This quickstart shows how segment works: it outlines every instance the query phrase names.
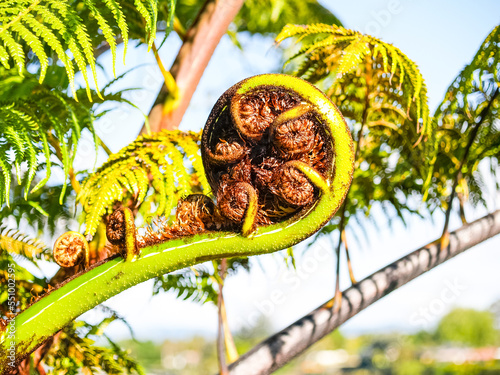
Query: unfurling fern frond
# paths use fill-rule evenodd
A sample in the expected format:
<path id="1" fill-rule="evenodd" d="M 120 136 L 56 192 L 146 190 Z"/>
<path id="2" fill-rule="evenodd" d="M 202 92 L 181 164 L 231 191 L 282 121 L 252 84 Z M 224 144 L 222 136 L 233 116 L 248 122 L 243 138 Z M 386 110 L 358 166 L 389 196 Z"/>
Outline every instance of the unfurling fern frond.
<path id="1" fill-rule="evenodd" d="M 103 214 L 110 211 L 115 201 L 122 201 L 128 192 L 137 206 L 141 205 L 142 212 L 145 216 L 164 214 L 168 216 L 179 198 L 191 194 L 195 188 L 201 190 L 206 194 L 210 194 L 210 188 L 205 176 L 204 170 L 199 151 L 200 134 L 192 132 L 170 131 L 165 131 L 155 134 L 141 136 L 134 142 L 117 153 L 110 156 L 107 162 L 84 181 L 82 188 L 77 198 L 83 206 L 85 212 L 86 234 L 90 236 L 94 234 Z M 148 191 L 151 186 L 154 193 L 148 196 Z M 190 160 L 190 166 L 186 166 L 186 159 Z"/>
<path id="2" fill-rule="evenodd" d="M 4 250 L 12 254 L 16 254 L 21 255 L 29 259 L 35 258 L 47 250 L 47 246 L 38 239 L 32 239 L 27 235 L 15 230 L 0 226 L 0 251 Z"/>
<path id="3" fill-rule="evenodd" d="M 100 2 L 93 0 L 72 1 L 66 0 L 12 0 L 0 5 L 0 63 L 9 70 L 12 61 L 17 66 L 21 75 L 25 67 L 26 53 L 27 46 L 37 58 L 40 66 L 40 83 L 45 78 L 51 55 L 58 58 L 65 67 L 73 94 L 76 99 L 76 91 L 74 82 L 75 68 L 81 72 L 86 83 L 88 99 L 92 99 L 87 72 L 87 64 L 91 70 L 97 88 L 97 75 L 93 41 L 88 28 L 99 28 L 104 42 L 108 43 L 112 54 L 113 66 L 116 59 L 116 32 L 119 31 L 126 47 L 128 39 L 128 28 L 121 2 L 117 0 L 104 0 Z M 154 39 L 156 31 L 157 0 L 134 0 L 135 10 L 143 16 L 146 22 L 147 40 L 150 47 Z"/>

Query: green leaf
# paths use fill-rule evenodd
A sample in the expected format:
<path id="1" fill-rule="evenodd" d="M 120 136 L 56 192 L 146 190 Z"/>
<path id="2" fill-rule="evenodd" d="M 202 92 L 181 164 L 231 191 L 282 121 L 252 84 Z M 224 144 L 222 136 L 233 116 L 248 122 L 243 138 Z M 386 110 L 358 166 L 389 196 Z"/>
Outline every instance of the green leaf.
<path id="1" fill-rule="evenodd" d="M 210 194 L 210 188 L 206 179 L 199 151 L 199 134 L 191 132 L 186 133 L 178 131 L 165 131 L 155 134 L 141 136 L 131 144 L 109 158 L 96 172 L 88 177 L 83 183 L 77 198 L 83 206 L 86 213 L 85 221 L 87 235 L 94 235 L 103 214 L 110 211 L 114 202 L 123 200 L 124 191 L 132 198 L 145 217 L 164 214 L 167 218 L 178 199 L 192 193 L 194 189 L 202 190 L 205 194 Z M 149 199 L 145 200 L 147 192 L 151 186 L 154 192 Z M 157 209 L 152 212 L 151 203 L 155 203 Z"/>
<path id="2" fill-rule="evenodd" d="M 95 42 L 102 38 L 109 46 L 111 51 L 114 71 L 116 58 L 116 36 L 114 31 L 115 27 L 119 30 L 126 49 L 128 41 L 128 22 L 119 2 L 115 0 L 104 0 L 100 3 L 96 0 L 81 0 L 76 2 L 68 0 L 50 0 L 29 2 L 25 0 L 12 0 L 0 6 L 0 62 L 5 68 L 9 68 L 11 59 L 17 66 L 21 75 L 26 67 L 24 48 L 29 48 L 37 59 L 40 66 L 40 83 L 44 80 L 49 64 L 56 64 L 50 60 L 47 51 L 54 52 L 58 59 L 64 64 L 73 94 L 76 99 L 76 92 L 74 80 L 75 74 L 74 63 L 82 74 L 85 82 L 88 99 L 92 100 L 87 71 L 88 64 L 94 80 L 97 96 L 102 99 L 98 86 L 96 63 L 94 55 Z M 158 8 L 156 0 L 135 0 L 136 7 L 131 9 L 142 15 L 146 21 L 147 40 L 150 48 L 155 38 Z M 29 58 L 28 63 L 32 64 L 33 59 Z"/>

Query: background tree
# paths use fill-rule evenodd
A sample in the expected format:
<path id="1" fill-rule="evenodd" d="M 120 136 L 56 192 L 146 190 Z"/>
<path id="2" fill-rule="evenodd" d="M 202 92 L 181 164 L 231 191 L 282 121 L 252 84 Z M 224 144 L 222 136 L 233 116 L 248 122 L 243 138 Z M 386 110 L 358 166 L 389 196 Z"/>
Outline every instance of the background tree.
<path id="1" fill-rule="evenodd" d="M 443 342 L 459 343 L 477 347 L 494 345 L 498 343 L 498 335 L 495 329 L 494 318 L 490 312 L 486 311 L 481 312 L 469 309 L 455 309 L 443 318 L 439 324 L 436 332 L 437 338 Z"/>

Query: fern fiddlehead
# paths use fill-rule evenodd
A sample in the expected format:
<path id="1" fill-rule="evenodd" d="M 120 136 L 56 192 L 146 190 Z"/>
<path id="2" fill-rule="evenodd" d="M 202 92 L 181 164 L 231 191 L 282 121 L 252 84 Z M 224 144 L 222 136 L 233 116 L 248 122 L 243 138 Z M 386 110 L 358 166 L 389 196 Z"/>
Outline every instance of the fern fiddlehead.
<path id="1" fill-rule="evenodd" d="M 298 214 L 308 208 L 318 196 L 320 187 L 303 172 L 302 168 L 308 168 L 309 172 L 318 176 L 318 180 L 333 178 L 333 145 L 327 141 L 329 136 L 325 127 L 321 126 L 321 119 L 306 98 L 294 91 L 288 90 L 278 85 L 267 84 L 247 85 L 247 80 L 227 91 L 219 100 L 205 127 L 202 138 L 202 156 L 208 180 L 217 197 L 217 202 L 222 215 L 246 236 L 250 235 L 257 226 L 274 224 Z"/>
<path id="2" fill-rule="evenodd" d="M 202 142 L 204 162 L 210 184 L 217 193 L 218 208 L 207 197 L 191 196 L 179 203 L 173 228 L 160 223 L 158 232 L 150 230 L 140 237 L 129 229 L 126 234 L 132 233 L 140 253 L 129 262 L 117 256 L 98 263 L 53 291 L 16 316 L 16 356 L 19 360 L 76 317 L 114 295 L 134 285 L 154 277 L 205 261 L 231 257 L 255 255 L 274 252 L 294 245 L 316 232 L 330 219 L 340 206 L 349 188 L 352 176 L 354 159 L 352 141 L 348 128 L 339 111 L 323 93 L 303 80 L 283 75 L 260 75 L 243 81 L 230 88 L 217 102 L 209 118 Z M 5 333 L 0 333 L 0 358 L 4 358 L 11 342 Z M 296 143 L 301 152 L 288 152 L 290 145 Z M 0 369 L 5 370 L 7 362 L 1 359 Z M 309 136 L 319 141 L 309 146 Z M 227 198 L 228 212 L 222 209 Z M 234 194 L 227 193 L 227 189 L 237 190 Z"/>
<path id="3" fill-rule="evenodd" d="M 136 241 L 136 232 L 133 213 L 128 207 L 121 207 L 120 209 L 116 210 L 110 215 L 106 229 L 106 237 L 112 244 L 120 246 L 120 248 L 124 250 L 122 254 L 126 261 L 131 261 L 132 259 L 138 252 Z"/>
<path id="4" fill-rule="evenodd" d="M 85 269 L 89 264 L 89 245 L 84 236 L 77 232 L 71 231 L 63 234 L 55 242 L 53 250 L 53 255 L 56 263 L 62 267 L 73 267 L 82 263 Z"/>

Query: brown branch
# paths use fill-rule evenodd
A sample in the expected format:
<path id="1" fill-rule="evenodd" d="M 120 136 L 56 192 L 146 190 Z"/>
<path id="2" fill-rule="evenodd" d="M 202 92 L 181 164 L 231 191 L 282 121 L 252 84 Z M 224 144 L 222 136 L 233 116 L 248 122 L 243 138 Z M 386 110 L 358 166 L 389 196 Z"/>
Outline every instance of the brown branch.
<path id="1" fill-rule="evenodd" d="M 106 41 L 105 41 L 102 43 L 94 49 L 94 56 L 96 60 L 100 55 L 101 55 L 106 52 L 110 49 L 110 46 L 108 42 Z M 121 35 L 117 37 L 115 39 L 117 45 L 123 43 L 123 38 Z"/>
<path id="2" fill-rule="evenodd" d="M 208 0 L 204 5 L 193 24 L 186 33 L 184 42 L 179 51 L 170 71 L 176 82 L 180 92 L 180 100 L 176 108 L 169 112 L 164 111 L 165 100 L 168 96 L 168 92 L 164 84 L 149 114 L 150 127 L 153 132 L 163 129 L 177 129 L 201 78 L 221 38 L 226 32 L 229 25 L 236 15 L 243 4 L 244 0 Z M 143 126 L 142 132 L 146 131 Z"/>
<path id="3" fill-rule="evenodd" d="M 500 209 L 458 229 L 450 234 L 450 242 L 446 249 L 440 250 L 440 239 L 415 251 L 376 272 L 344 292 L 341 307 L 338 312 L 320 306 L 288 327 L 259 344 L 229 367 L 229 375 L 262 375 L 269 374 L 278 369 L 303 352 L 313 344 L 351 318 L 375 302 L 419 276 L 446 261 L 472 247 L 500 233 Z"/>

